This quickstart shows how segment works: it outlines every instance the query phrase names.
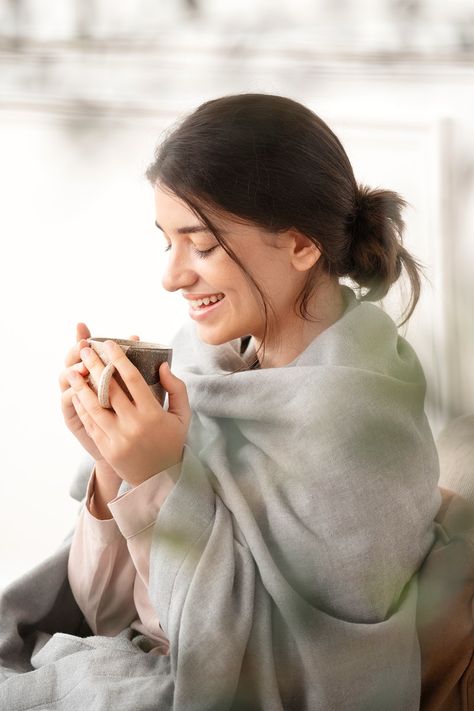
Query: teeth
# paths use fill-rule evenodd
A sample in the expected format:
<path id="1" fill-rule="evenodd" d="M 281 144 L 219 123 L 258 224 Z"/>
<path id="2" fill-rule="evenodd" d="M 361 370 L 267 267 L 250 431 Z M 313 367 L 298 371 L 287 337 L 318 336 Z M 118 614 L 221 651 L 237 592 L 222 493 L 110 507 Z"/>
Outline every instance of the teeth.
<path id="1" fill-rule="evenodd" d="M 210 297 L 206 297 L 203 299 L 199 299 L 191 301 L 190 303 L 193 308 L 199 308 L 204 305 L 206 306 L 210 303 L 215 303 L 220 300 L 224 299 L 224 295 L 220 293 L 221 294 L 213 295 Z"/>

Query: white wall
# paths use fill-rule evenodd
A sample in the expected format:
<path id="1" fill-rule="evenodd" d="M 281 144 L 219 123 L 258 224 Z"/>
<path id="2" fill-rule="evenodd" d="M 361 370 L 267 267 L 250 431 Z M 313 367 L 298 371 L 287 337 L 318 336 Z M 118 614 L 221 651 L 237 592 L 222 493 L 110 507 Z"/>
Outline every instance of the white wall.
<path id="1" fill-rule="evenodd" d="M 69 485 L 84 452 L 63 424 L 60 403 L 59 376 L 67 350 L 75 343 L 75 323 L 85 321 L 95 336 L 127 337 L 135 333 L 145 340 L 167 343 L 185 313 L 184 302 L 161 289 L 160 276 L 164 257 L 154 222 L 153 192 L 142 173 L 152 157 L 159 127 L 96 123 L 89 127 L 76 118 L 66 122 L 39 114 L 3 112 L 0 121 L 0 174 L 2 254 L 1 304 L 0 314 L 2 393 L 0 400 L 2 495 L 0 502 L 0 587 L 53 551 L 71 527 L 78 505 L 68 495 Z"/>

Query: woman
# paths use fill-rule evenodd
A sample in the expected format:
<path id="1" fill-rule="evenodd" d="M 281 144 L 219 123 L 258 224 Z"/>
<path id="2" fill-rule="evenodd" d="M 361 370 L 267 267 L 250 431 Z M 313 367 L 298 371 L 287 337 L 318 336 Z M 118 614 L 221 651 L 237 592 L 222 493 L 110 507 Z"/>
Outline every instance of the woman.
<path id="1" fill-rule="evenodd" d="M 103 410 L 84 376 L 99 378 L 103 366 L 84 341 L 90 334 L 85 324 L 78 325 L 78 343 L 69 354 L 60 380 L 65 423 L 95 460 L 76 527 L 48 569 L 73 595 L 58 603 L 47 628 L 36 622 L 30 663 L 39 681 L 28 683 L 12 673 L 4 684 L 16 710 L 26 685 L 35 704 L 49 702 L 55 708 L 85 708 L 84 698 L 99 699 L 94 708 L 167 709 L 415 710 L 420 703 L 420 655 L 416 631 L 417 571 L 434 541 L 433 521 L 440 506 L 437 453 L 424 409 L 425 381 L 419 360 L 390 317 L 369 301 L 381 300 L 405 268 L 413 289 L 405 320 L 411 315 L 421 291 L 417 263 L 402 245 L 402 199 L 395 192 L 358 186 L 344 148 L 328 126 L 309 109 L 288 98 L 264 94 L 239 94 L 208 101 L 183 120 L 164 140 L 146 174 L 154 187 L 156 224 L 170 252 L 162 286 L 189 299 L 191 320 L 174 336 L 173 374 L 162 365 L 159 376 L 168 394 L 168 408 L 162 408 L 117 345 L 109 342 L 109 353 L 134 398 L 131 402 L 114 381 L 110 395 L 113 411 Z M 54 669 L 54 691 L 43 689 Z M 359 293 L 338 280 L 349 277 Z M 59 619 L 68 609 L 72 622 Z"/>

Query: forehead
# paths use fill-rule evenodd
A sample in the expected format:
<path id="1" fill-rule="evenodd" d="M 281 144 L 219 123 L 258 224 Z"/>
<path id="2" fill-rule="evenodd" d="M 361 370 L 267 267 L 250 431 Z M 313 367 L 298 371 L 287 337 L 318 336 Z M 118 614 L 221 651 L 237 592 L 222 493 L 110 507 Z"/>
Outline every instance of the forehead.
<path id="1" fill-rule="evenodd" d="M 200 216 L 194 212 L 190 206 L 175 194 L 167 189 L 157 186 L 155 189 L 155 223 L 163 232 L 170 234 L 188 234 L 195 231 L 196 235 L 212 235 L 211 231 Z M 226 234 L 228 230 L 225 221 L 219 215 L 217 219 L 213 213 L 211 220 L 215 226 L 222 234 Z M 197 230 L 200 226 L 204 230 Z"/>
<path id="2" fill-rule="evenodd" d="M 167 188 L 157 183 L 154 190 L 155 196 L 155 205 L 156 225 L 165 232 L 173 233 L 187 232 L 182 228 L 201 225 L 206 227 L 201 217 L 195 213 L 189 205 Z M 230 239 L 234 236 L 245 237 L 253 240 L 253 246 L 257 242 L 269 245 L 275 245 L 275 235 L 270 233 L 254 224 L 224 212 L 213 211 L 209 216 L 212 222 L 226 239 Z M 201 232 L 202 236 L 212 234 L 209 232 Z"/>
<path id="3" fill-rule="evenodd" d="M 160 229 L 171 232 L 182 233 L 187 231 L 182 228 L 200 225 L 206 227 L 205 223 L 199 215 L 195 213 L 191 207 L 174 193 L 157 183 L 154 190 L 155 196 L 155 208 L 156 222 Z M 223 234 L 227 233 L 229 228 L 233 222 L 232 218 L 223 212 L 214 211 L 209 216 L 212 222 Z M 209 232 L 204 232 L 201 234 L 209 234 Z"/>
<path id="4" fill-rule="evenodd" d="M 190 207 L 174 193 L 167 189 L 165 189 L 159 184 L 157 184 L 154 189 L 155 204 L 157 211 L 165 213 L 193 215 L 193 213 Z"/>

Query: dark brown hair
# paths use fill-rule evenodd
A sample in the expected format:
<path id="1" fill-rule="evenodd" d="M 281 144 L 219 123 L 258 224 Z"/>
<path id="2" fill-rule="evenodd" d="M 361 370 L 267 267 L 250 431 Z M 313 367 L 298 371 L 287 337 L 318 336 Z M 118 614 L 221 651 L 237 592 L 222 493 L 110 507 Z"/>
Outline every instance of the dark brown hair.
<path id="1" fill-rule="evenodd" d="M 382 299 L 405 267 L 411 286 L 411 298 L 400 326 L 409 319 L 419 298 L 421 264 L 403 247 L 402 236 L 404 225 L 401 214 L 407 203 L 396 192 L 357 184 L 351 164 L 341 143 L 324 121 L 308 108 L 292 99 L 277 95 L 256 93 L 244 93 L 225 96 L 205 102 L 170 129 L 145 174 L 152 184 L 159 182 L 187 204 L 212 232 L 217 240 L 260 294 L 265 314 L 264 342 L 267 334 L 268 318 L 267 303 L 260 288 L 225 241 L 210 216 L 227 212 L 233 217 L 275 233 L 295 228 L 315 243 L 322 255 L 308 273 L 305 284 L 297 299 L 301 318 L 312 320 L 306 306 L 322 271 L 336 277 L 349 277 L 359 288 L 359 299 L 374 301 Z"/>

